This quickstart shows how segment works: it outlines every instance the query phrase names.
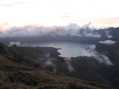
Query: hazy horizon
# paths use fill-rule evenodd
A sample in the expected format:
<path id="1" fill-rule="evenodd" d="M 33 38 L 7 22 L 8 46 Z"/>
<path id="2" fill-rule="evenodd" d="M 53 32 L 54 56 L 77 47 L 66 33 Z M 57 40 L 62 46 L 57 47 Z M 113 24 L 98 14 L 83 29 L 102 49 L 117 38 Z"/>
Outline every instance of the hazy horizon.
<path id="1" fill-rule="evenodd" d="M 94 27 L 118 27 L 119 25 L 119 13 L 117 9 L 119 8 L 118 2 L 119 2 L 118 0 L 0 0 L 0 12 L 1 10 L 0 19 L 0 30 L 4 30 L 6 27 L 17 26 L 33 25 L 34 26 L 54 26 L 54 25 L 58 26 L 62 26 L 66 25 L 70 23 L 75 23 L 82 26 L 83 25 L 88 23 L 91 22 Z"/>

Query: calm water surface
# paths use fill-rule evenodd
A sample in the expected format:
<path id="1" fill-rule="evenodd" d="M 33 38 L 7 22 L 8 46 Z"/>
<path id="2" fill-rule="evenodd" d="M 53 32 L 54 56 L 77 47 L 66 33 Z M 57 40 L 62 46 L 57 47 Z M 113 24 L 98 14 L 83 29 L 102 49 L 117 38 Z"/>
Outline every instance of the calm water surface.
<path id="1" fill-rule="evenodd" d="M 50 47 L 61 48 L 57 51 L 61 54 L 60 56 L 66 57 L 70 57 L 85 56 L 91 56 L 93 54 L 92 51 L 93 49 L 94 51 L 95 46 L 94 45 L 84 44 L 77 43 L 65 42 L 57 42 L 53 43 L 44 43 L 36 44 L 42 47 Z"/>
<path id="2" fill-rule="evenodd" d="M 113 65 L 109 58 L 105 55 L 98 53 L 95 49 L 95 45 L 91 44 L 93 45 L 89 44 L 91 45 L 87 44 L 74 43 L 70 42 L 55 42 L 51 43 L 43 43 L 31 44 L 29 45 L 31 46 L 36 47 L 40 46 L 38 47 L 50 47 L 61 48 L 57 51 L 62 55 L 59 56 L 66 57 L 70 57 L 68 58 L 72 57 L 83 56 L 93 57 L 97 60 L 102 63 L 104 63 L 108 65 Z M 27 46 L 30 44 L 27 45 L 26 43 L 26 47 Z"/>

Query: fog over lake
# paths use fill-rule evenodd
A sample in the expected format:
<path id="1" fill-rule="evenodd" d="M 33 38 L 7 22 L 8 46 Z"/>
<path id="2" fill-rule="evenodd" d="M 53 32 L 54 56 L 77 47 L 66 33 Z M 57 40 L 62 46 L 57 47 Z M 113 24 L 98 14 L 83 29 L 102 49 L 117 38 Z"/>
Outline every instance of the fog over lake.
<path id="1" fill-rule="evenodd" d="M 96 45 L 82 44 L 78 43 L 66 42 L 55 42 L 51 43 L 44 43 L 36 44 L 42 47 L 50 47 L 61 48 L 57 51 L 61 54 L 60 56 L 66 57 L 70 57 L 85 56 L 89 56 L 93 55 L 92 51 L 94 50 L 95 46 Z"/>

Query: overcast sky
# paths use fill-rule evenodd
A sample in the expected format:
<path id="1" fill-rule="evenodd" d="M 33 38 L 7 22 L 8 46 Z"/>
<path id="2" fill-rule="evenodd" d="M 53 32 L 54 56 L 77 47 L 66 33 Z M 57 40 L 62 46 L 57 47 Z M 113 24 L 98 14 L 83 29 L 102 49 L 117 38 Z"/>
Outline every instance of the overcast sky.
<path id="1" fill-rule="evenodd" d="M 77 23 L 81 25 L 90 22 L 96 26 L 119 26 L 119 10 L 118 12 L 119 6 L 119 0 L 0 0 L 0 24 L 3 25 L 12 25 L 10 26 L 17 25 L 26 25 L 30 24 L 50 26 L 53 25 L 65 25 L 71 22 L 73 23 Z"/>

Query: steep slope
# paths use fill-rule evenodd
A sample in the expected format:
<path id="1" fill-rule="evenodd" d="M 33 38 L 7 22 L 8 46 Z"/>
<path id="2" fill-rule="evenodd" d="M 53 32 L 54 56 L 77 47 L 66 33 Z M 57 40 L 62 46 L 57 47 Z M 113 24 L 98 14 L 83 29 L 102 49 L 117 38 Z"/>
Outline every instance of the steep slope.
<path id="1" fill-rule="evenodd" d="M 2 44 L 0 44 L 0 89 L 112 89 L 108 86 L 97 82 L 93 82 L 84 80 L 80 80 L 79 78 L 70 77 L 66 75 L 63 73 L 59 73 L 51 72 L 41 67 L 40 64 L 37 64 L 38 60 L 37 62 L 34 57 L 37 55 L 38 51 L 37 49 L 33 48 L 23 47 L 25 48 L 15 47 L 8 47 Z M 43 57 L 46 58 L 46 57 L 49 58 L 45 55 L 47 52 L 51 52 L 52 55 L 51 49 L 53 50 L 53 48 L 42 48 L 43 49 L 39 49 L 41 53 L 40 56 L 42 59 Z M 53 55 L 52 56 L 55 56 L 56 59 L 58 57 L 55 55 L 54 55 L 54 51 L 53 51 Z M 45 49 L 46 51 L 41 51 Z M 25 58 L 22 56 L 26 56 Z M 21 55 L 18 55 L 19 54 Z"/>

